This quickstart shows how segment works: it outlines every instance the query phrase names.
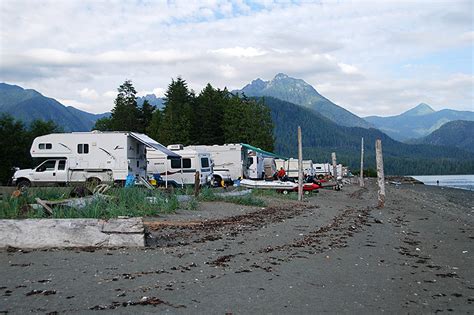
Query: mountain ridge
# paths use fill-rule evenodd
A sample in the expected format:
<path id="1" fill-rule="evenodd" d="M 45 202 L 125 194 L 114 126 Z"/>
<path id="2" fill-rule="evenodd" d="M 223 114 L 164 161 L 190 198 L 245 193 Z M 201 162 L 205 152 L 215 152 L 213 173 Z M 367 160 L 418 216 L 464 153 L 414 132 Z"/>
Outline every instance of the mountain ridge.
<path id="1" fill-rule="evenodd" d="M 386 117 L 376 116 L 369 116 L 363 118 L 382 131 L 386 133 L 391 137 L 400 141 L 407 141 L 411 139 L 421 138 L 433 132 L 446 123 L 456 120 L 465 120 L 474 121 L 474 112 L 468 111 L 460 111 L 449 109 L 444 109 L 436 111 L 423 102 L 415 107 L 400 114 Z"/>
<path id="2" fill-rule="evenodd" d="M 15 118 L 28 124 L 37 119 L 46 120 L 44 121 L 52 120 L 66 131 L 90 131 L 94 125 L 96 120 L 109 115 L 110 113 L 94 114 L 83 111 L 71 106 L 65 106 L 53 98 L 47 97 L 35 90 L 31 89 L 25 89 L 17 85 L 12 85 L 5 83 L 0 83 L 0 112 L 8 113 Z"/>
<path id="3" fill-rule="evenodd" d="M 331 101 L 322 95 L 312 86 L 302 79 L 293 78 L 283 73 L 278 73 L 271 81 L 264 81 L 259 78 L 246 85 L 240 90 L 234 90 L 233 93 L 242 93 L 250 97 L 262 97 L 266 96 L 273 97 L 314 110 L 338 124 L 344 126 L 369 128 L 373 127 L 370 123 Z"/>

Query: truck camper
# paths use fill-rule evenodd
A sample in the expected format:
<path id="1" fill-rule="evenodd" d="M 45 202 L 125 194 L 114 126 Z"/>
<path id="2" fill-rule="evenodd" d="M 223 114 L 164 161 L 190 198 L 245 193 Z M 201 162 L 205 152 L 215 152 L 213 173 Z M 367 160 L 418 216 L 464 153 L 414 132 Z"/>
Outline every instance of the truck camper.
<path id="1" fill-rule="evenodd" d="M 146 160 L 146 146 L 162 152 L 169 158 L 179 159 L 181 157 L 144 134 L 129 132 L 107 132 L 94 131 L 90 132 L 56 133 L 34 138 L 30 151 L 32 157 L 46 159 L 43 163 L 32 169 L 17 170 L 12 179 L 13 184 L 20 187 L 52 185 L 64 185 L 72 183 L 98 183 L 102 182 L 115 183 L 124 183 L 129 175 L 136 177 L 145 177 L 147 165 Z"/>

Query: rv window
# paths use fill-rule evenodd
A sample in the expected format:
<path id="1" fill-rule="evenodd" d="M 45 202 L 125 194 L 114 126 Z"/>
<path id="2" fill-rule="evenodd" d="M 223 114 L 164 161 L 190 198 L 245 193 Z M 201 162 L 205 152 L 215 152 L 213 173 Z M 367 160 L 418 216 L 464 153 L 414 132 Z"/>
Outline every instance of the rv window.
<path id="1" fill-rule="evenodd" d="M 181 169 L 181 160 L 179 159 L 171 159 L 171 168 L 176 169 Z M 183 158 L 182 161 L 183 169 L 187 169 L 191 168 L 191 159 L 189 158 Z"/>
<path id="2" fill-rule="evenodd" d="M 66 162 L 65 160 L 60 160 L 58 164 L 58 170 L 65 170 L 65 166 Z"/>
<path id="3" fill-rule="evenodd" d="M 89 144 L 78 144 L 77 148 L 77 152 L 80 154 L 88 154 L 89 152 Z"/>
<path id="4" fill-rule="evenodd" d="M 253 163 L 253 157 L 249 157 L 248 160 L 248 166 L 252 165 Z"/>
<path id="5" fill-rule="evenodd" d="M 322 167 L 316 167 L 316 169 L 322 169 Z"/>
<path id="6" fill-rule="evenodd" d="M 50 143 L 40 143 L 39 145 L 39 149 L 43 150 L 46 149 L 52 149 L 52 144 Z"/>
<path id="7" fill-rule="evenodd" d="M 208 168 L 209 166 L 209 159 L 207 158 L 201 158 L 201 166 L 204 168 Z"/>

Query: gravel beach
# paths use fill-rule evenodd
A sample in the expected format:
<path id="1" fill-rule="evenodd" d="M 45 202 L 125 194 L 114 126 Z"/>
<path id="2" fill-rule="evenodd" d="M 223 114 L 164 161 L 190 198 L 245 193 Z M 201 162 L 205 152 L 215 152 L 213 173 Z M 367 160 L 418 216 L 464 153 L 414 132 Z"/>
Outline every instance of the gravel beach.
<path id="1" fill-rule="evenodd" d="M 83 313 L 87 312 L 152 313 L 160 312 L 213 314 L 274 313 L 311 314 L 323 312 L 334 313 L 430 313 L 441 312 L 474 313 L 474 295 L 473 240 L 474 192 L 422 185 L 387 186 L 386 208 L 376 209 L 376 182 L 370 182 L 364 190 L 355 185 L 345 185 L 341 191 L 323 190 L 308 197 L 302 202 L 276 197 L 265 197 L 268 205 L 264 208 L 221 203 L 202 203 L 197 211 L 184 210 L 153 220 L 147 218 L 148 236 L 146 249 L 85 250 L 53 250 L 33 251 L 11 249 L 0 251 L 0 313 Z"/>

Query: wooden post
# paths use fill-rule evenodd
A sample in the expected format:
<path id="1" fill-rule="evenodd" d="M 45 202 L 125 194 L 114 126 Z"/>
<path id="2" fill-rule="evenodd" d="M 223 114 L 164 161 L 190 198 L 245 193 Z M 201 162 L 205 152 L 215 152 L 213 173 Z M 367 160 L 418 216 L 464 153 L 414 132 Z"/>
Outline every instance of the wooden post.
<path id="1" fill-rule="evenodd" d="M 200 188 L 200 174 L 198 170 L 195 174 L 194 191 L 194 196 L 197 197 L 198 197 Z"/>
<path id="2" fill-rule="evenodd" d="M 378 191 L 378 205 L 379 209 L 384 207 L 385 199 L 385 189 L 384 168 L 383 163 L 382 148 L 382 144 L 380 139 L 376 139 L 376 160 L 377 174 L 379 190 Z"/>
<path id="3" fill-rule="evenodd" d="M 333 172 L 333 176 L 337 184 L 337 166 L 336 153 L 334 152 L 332 152 L 332 162 Z"/>
<path id="4" fill-rule="evenodd" d="M 302 149 L 302 139 L 301 128 L 302 127 L 298 126 L 298 200 L 302 202 L 303 196 L 303 171 L 302 154 L 303 156 Z"/>
<path id="5" fill-rule="evenodd" d="M 364 139 L 362 136 L 361 143 L 361 155 L 360 178 L 360 187 L 364 187 L 364 177 L 363 173 L 364 163 Z"/>

